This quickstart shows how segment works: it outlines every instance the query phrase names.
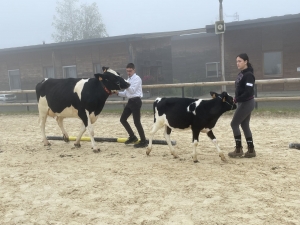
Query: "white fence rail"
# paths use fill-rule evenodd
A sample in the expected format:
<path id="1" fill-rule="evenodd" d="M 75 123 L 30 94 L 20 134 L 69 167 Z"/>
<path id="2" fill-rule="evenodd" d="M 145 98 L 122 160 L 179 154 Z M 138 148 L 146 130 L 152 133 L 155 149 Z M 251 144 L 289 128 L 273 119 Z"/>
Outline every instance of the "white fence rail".
<path id="1" fill-rule="evenodd" d="M 211 86 L 220 86 L 224 85 L 227 86 L 234 85 L 235 81 L 221 81 L 217 82 L 204 82 L 186 83 L 166 84 L 145 85 L 143 85 L 143 88 L 151 89 L 160 88 L 169 88 L 176 87 L 174 88 L 187 87 L 192 87 Z M 260 80 L 256 80 L 255 83 L 256 85 L 263 84 L 270 84 L 289 83 L 299 83 L 300 85 L 300 78 L 287 78 L 283 79 L 274 79 Z M 13 94 L 18 94 L 35 93 L 35 90 L 16 90 L 14 91 L 0 91 L 0 94 L 4 94 L 8 93 Z"/>
<path id="2" fill-rule="evenodd" d="M 220 86 L 224 85 L 227 86 L 234 85 L 235 81 L 220 81 L 218 82 L 202 82 L 188 83 L 166 84 L 144 85 L 143 84 L 143 88 L 151 89 L 160 88 L 178 88 L 191 87 L 214 86 Z M 276 79 L 260 80 L 256 80 L 256 85 L 263 84 L 268 84 L 291 83 L 299 83 L 300 86 L 300 78 L 286 78 L 284 79 Z M 295 96 L 291 97 L 267 97 L 255 98 L 256 102 L 277 101 L 298 101 L 300 100 L 300 96 Z M 0 94 L 24 94 L 35 93 L 35 90 L 17 90 L 13 91 L 0 91 Z M 36 103 L 2 103 L 4 104 L 0 104 L 0 106 L 35 106 L 38 104 Z M 106 101 L 106 104 L 124 104 L 125 101 Z M 154 100 L 143 100 L 144 105 L 145 104 L 152 104 Z"/>

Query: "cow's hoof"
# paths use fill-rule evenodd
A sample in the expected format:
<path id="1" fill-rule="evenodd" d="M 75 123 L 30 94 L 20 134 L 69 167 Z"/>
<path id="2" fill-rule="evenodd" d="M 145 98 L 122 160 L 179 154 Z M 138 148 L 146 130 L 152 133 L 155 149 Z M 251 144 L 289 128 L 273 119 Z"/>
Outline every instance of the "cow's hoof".
<path id="1" fill-rule="evenodd" d="M 200 163 L 199 162 L 198 160 L 196 160 L 192 162 L 196 163 Z"/>
<path id="2" fill-rule="evenodd" d="M 151 151 L 151 149 L 147 149 L 146 152 L 147 156 L 148 154 L 148 157 Z"/>
<path id="3" fill-rule="evenodd" d="M 65 135 L 63 135 L 63 140 L 68 143 L 69 142 L 69 138 Z"/>
<path id="4" fill-rule="evenodd" d="M 100 149 L 94 149 L 93 152 L 95 153 L 99 153 L 100 151 Z"/>
<path id="5" fill-rule="evenodd" d="M 79 144 L 75 144 L 73 145 L 77 148 L 80 148 L 82 146 Z"/>
<path id="6" fill-rule="evenodd" d="M 225 162 L 227 162 L 227 160 L 224 155 L 223 153 L 218 155 L 220 156 L 218 157 L 221 157 L 221 160 Z"/>
<path id="7" fill-rule="evenodd" d="M 48 142 L 47 144 L 44 144 L 44 146 L 50 146 L 52 145 Z"/>

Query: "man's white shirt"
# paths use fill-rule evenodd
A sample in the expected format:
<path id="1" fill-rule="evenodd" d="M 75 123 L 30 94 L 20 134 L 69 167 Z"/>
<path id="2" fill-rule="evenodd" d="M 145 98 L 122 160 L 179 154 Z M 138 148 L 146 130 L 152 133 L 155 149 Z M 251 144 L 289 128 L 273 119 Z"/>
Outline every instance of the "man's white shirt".
<path id="1" fill-rule="evenodd" d="M 130 98 L 139 97 L 143 98 L 142 85 L 142 81 L 140 77 L 135 73 L 132 76 L 127 79 L 127 83 L 128 81 L 130 83 L 130 87 L 123 91 L 118 93 L 118 96 L 122 97 L 126 97 L 130 99 Z"/>

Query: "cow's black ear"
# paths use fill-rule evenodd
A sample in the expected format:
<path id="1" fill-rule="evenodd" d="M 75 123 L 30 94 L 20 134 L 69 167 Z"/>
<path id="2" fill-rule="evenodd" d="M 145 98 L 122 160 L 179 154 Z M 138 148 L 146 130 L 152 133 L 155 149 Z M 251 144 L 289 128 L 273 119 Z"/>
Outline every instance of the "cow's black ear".
<path id="1" fill-rule="evenodd" d="M 210 95 L 213 97 L 211 98 L 216 98 L 217 97 L 217 93 L 216 92 L 212 92 L 211 90 Z"/>
<path id="2" fill-rule="evenodd" d="M 228 93 L 224 91 L 224 93 L 223 91 L 221 95 L 224 96 L 228 96 Z"/>
<path id="3" fill-rule="evenodd" d="M 94 74 L 95 78 L 99 80 L 102 80 L 103 78 L 103 74 L 97 73 L 98 74 Z"/>
<path id="4" fill-rule="evenodd" d="M 104 73 L 105 72 L 109 69 L 109 67 L 105 67 L 103 65 L 102 69 Z"/>
<path id="5" fill-rule="evenodd" d="M 222 99 L 227 98 L 228 97 L 228 93 L 227 92 L 223 92 L 222 91 L 221 96 Z M 223 100 L 223 101 L 224 101 L 225 100 Z"/>

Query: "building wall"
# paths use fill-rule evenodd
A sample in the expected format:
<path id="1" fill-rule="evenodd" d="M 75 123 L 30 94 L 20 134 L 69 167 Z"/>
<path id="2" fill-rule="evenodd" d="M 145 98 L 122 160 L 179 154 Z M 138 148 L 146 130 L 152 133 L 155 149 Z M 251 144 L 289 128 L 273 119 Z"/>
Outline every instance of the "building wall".
<path id="1" fill-rule="evenodd" d="M 247 53 L 254 68 L 256 79 L 267 79 L 290 78 L 300 77 L 300 73 L 297 71 L 297 67 L 300 67 L 300 43 L 298 38 L 300 35 L 300 23 L 290 23 L 292 24 L 271 25 L 263 27 L 252 28 L 226 31 L 225 35 L 225 68 L 226 80 L 234 80 L 239 72 L 236 67 L 236 56 L 241 53 Z M 264 52 L 272 52 L 275 51 L 282 51 L 282 75 L 278 76 L 269 76 L 264 74 Z M 282 84 L 258 85 L 258 91 L 269 91 L 300 90 L 299 84 Z"/>
<path id="2" fill-rule="evenodd" d="M 21 87 L 24 90 L 30 89 L 30 90 L 34 89 L 36 84 L 44 78 L 43 68 L 54 66 L 55 70 L 55 78 L 63 78 L 63 66 L 76 65 L 77 77 L 93 77 L 93 63 L 99 63 L 103 66 L 108 66 L 117 71 L 121 70 L 125 67 L 128 60 L 128 55 L 127 46 L 123 43 L 120 43 L 112 45 L 103 45 L 78 47 L 55 49 L 22 52 L 8 53 L 0 55 L 0 90 L 10 90 L 9 83 L 8 70 L 20 69 Z"/>
<path id="3" fill-rule="evenodd" d="M 153 79 L 152 83 L 173 83 L 172 64 L 171 37 L 165 37 L 163 38 L 155 38 L 138 41 L 132 43 L 133 50 L 134 54 L 133 58 L 137 68 L 136 69 L 137 73 L 141 76 L 142 79 L 147 75 L 151 76 Z M 149 83 L 144 82 L 145 84 Z"/>
<path id="4" fill-rule="evenodd" d="M 146 39 L 128 42 L 125 38 L 122 42 L 114 43 L 101 43 L 87 46 L 75 45 L 68 47 L 64 46 L 52 48 L 43 48 L 23 50 L 22 49 L 3 52 L 0 53 L 0 90 L 10 90 L 9 83 L 8 70 L 20 69 L 21 87 L 23 90 L 30 89 L 34 89 L 36 84 L 42 80 L 44 76 L 43 67 L 55 66 L 55 78 L 63 78 L 63 66 L 76 65 L 77 73 L 77 77 L 92 77 L 94 72 L 93 69 L 93 64 L 98 63 L 102 66 L 108 66 L 125 75 L 125 67 L 127 63 L 133 61 L 136 65 L 136 71 L 142 78 L 148 73 L 155 78 L 157 83 L 190 82 L 194 82 L 201 81 L 205 82 L 221 80 L 221 77 L 211 78 L 206 78 L 206 63 L 211 62 L 220 62 L 220 57 L 219 36 L 212 34 L 197 34 L 171 38 L 169 37 Z M 272 25 L 260 27 L 247 28 L 247 25 L 242 29 L 232 30 L 228 29 L 225 34 L 225 74 L 226 80 L 235 80 L 238 71 L 236 67 L 236 56 L 245 51 L 250 56 L 250 61 L 254 67 L 256 79 L 290 78 L 299 77 L 300 73 L 295 70 L 300 66 L 300 44 L 299 40 L 300 34 L 300 23 L 289 23 L 291 24 Z M 282 77 L 269 77 L 264 75 L 263 60 L 263 53 L 270 51 L 282 51 L 282 67 L 283 73 Z M 258 91 L 287 90 L 300 90 L 300 86 L 297 84 L 289 84 L 267 85 L 258 85 Z"/>
<path id="5" fill-rule="evenodd" d="M 161 79 L 162 83 L 172 83 L 172 64 L 170 38 L 163 38 L 155 39 L 156 38 L 132 42 L 132 53 L 130 53 L 129 44 L 126 40 L 118 43 L 99 44 L 87 46 L 80 46 L 48 48 L 35 50 L 25 50 L 27 51 L 17 50 L 0 54 L 0 90 L 10 90 L 9 81 L 8 70 L 12 70 L 19 69 L 20 73 L 21 85 L 21 90 L 34 90 L 37 83 L 41 81 L 44 77 L 44 67 L 54 67 L 55 78 L 63 78 L 63 67 L 66 66 L 76 65 L 77 78 L 84 78 L 93 77 L 94 71 L 94 64 L 100 64 L 101 66 L 107 66 L 126 76 L 126 72 L 125 68 L 128 62 L 131 62 L 133 58 L 137 68 L 137 73 L 141 74 L 146 61 L 161 67 L 161 73 L 163 76 Z"/>
<path id="6" fill-rule="evenodd" d="M 213 62 L 220 62 L 219 37 L 216 35 L 209 34 L 204 36 L 202 35 L 192 35 L 179 37 L 172 39 L 172 51 L 173 73 L 173 77 L 176 82 L 184 83 L 185 82 L 197 82 L 202 81 L 206 82 L 220 80 L 220 77 L 210 78 L 206 78 L 206 63 Z"/>

